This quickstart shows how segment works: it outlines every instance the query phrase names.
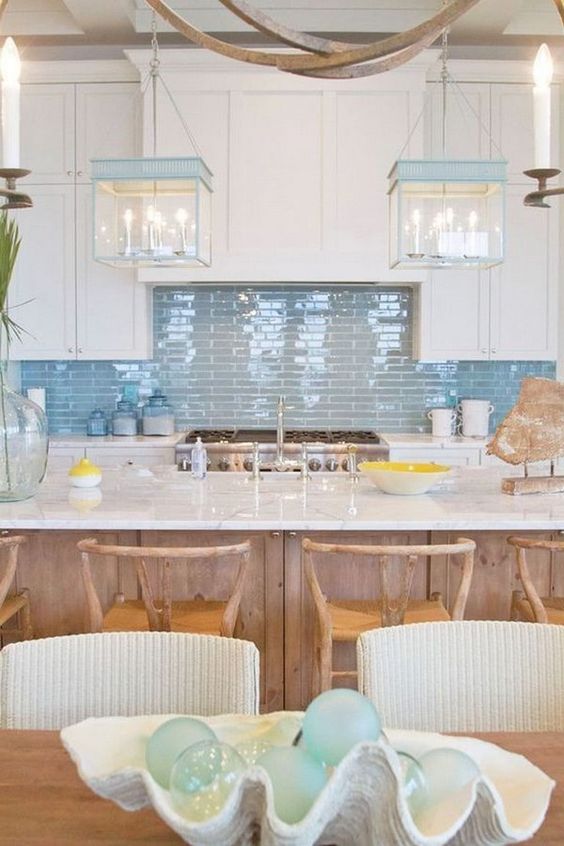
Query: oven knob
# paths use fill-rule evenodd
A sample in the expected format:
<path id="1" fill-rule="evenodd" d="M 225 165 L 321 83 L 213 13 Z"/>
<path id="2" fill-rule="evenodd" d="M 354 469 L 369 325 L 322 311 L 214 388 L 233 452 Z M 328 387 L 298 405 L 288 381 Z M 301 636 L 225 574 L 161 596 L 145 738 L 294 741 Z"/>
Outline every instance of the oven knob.
<path id="1" fill-rule="evenodd" d="M 230 462 L 228 458 L 224 457 L 223 457 L 219 459 L 218 464 L 218 469 L 221 471 L 226 471 L 230 469 Z"/>
<path id="2" fill-rule="evenodd" d="M 346 458 L 344 459 L 343 460 L 341 466 L 343 470 L 347 472 L 348 470 L 348 459 Z"/>
<path id="3" fill-rule="evenodd" d="M 334 458 L 331 458 L 326 461 L 326 470 L 333 472 L 337 470 L 339 466 L 339 462 Z"/>
<path id="4" fill-rule="evenodd" d="M 253 460 L 250 458 L 245 458 L 243 462 L 243 466 L 246 471 L 248 472 L 252 472 L 253 466 Z"/>
<path id="5" fill-rule="evenodd" d="M 321 467 L 321 462 L 318 458 L 313 458 L 309 460 L 308 465 L 309 469 L 313 471 L 319 471 Z"/>

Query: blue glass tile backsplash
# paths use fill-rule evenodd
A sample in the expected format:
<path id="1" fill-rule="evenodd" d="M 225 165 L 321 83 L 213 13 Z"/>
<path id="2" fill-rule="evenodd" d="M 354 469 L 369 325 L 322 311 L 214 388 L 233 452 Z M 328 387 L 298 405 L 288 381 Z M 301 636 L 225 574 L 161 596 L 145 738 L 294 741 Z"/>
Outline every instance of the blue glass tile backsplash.
<path id="1" fill-rule="evenodd" d="M 84 433 L 89 412 L 96 406 L 110 412 L 126 386 L 143 400 L 156 386 L 164 389 L 175 409 L 178 429 L 190 426 L 275 426 L 275 399 L 282 392 L 293 409 L 287 413 L 289 426 L 373 427 L 381 431 L 424 432 L 431 428 L 424 412 L 435 405 L 453 404 L 458 397 L 489 398 L 495 405 L 494 426 L 516 399 L 521 379 L 528 374 L 555 377 L 554 363 L 514 362 L 463 362 L 423 363 L 412 360 L 412 319 L 415 293 L 410 288 L 346 287 L 313 288 L 294 284 L 280 288 L 227 286 L 161 287 L 154 290 L 154 358 L 150 361 L 25 362 L 22 366 L 22 388 L 38 385 L 46 387 L 48 417 L 52 433 Z"/>

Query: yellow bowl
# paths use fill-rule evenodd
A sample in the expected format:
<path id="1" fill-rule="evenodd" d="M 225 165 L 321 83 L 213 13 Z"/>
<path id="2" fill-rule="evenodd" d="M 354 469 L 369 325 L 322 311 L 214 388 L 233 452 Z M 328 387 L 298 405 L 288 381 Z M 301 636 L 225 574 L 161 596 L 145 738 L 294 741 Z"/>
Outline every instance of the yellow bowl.
<path id="1" fill-rule="evenodd" d="M 445 465 L 429 463 L 399 462 L 377 462 L 362 462 L 359 466 L 360 471 L 368 477 L 372 483 L 386 493 L 398 495 L 414 495 L 426 493 L 429 489 L 447 476 L 451 468 Z"/>

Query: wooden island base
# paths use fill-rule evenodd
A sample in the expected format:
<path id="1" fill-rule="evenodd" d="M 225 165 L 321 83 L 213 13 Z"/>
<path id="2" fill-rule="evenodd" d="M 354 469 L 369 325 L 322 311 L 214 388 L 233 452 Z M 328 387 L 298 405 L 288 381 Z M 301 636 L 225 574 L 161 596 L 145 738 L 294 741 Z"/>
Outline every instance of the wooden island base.
<path id="1" fill-rule="evenodd" d="M 252 549 L 250 572 L 244 590 L 237 635 L 254 641 L 261 651 L 262 710 L 301 709 L 310 701 L 312 692 L 313 606 L 305 583 L 301 559 L 301 542 L 303 537 L 331 543 L 416 544 L 452 542 L 461 535 L 475 539 L 477 547 L 473 579 L 466 611 L 466 619 L 509 619 L 512 590 L 519 588 L 513 549 L 506 542 L 511 531 L 409 532 L 326 531 L 311 532 L 279 531 L 160 531 L 100 531 L 87 533 L 102 543 L 153 546 L 206 546 L 237 543 L 250 538 Z M 17 532 L 28 537 L 21 550 L 16 589 L 30 589 L 35 637 L 85 632 L 86 628 L 86 609 L 76 544 L 86 532 L 40 529 Z M 379 595 L 377 566 L 371 579 L 347 556 L 333 556 L 319 572 L 322 589 L 332 598 L 370 599 Z M 412 598 L 424 598 L 441 591 L 448 607 L 459 579 L 460 563 L 435 559 L 432 565 L 421 562 L 416 570 Z M 137 598 L 137 583 L 130 560 L 101 559 L 92 567 L 98 592 L 107 606 L 116 592 L 123 592 L 126 598 Z M 180 564 L 173 577 L 174 598 L 190 599 L 198 592 L 207 597 L 223 597 L 229 590 L 228 576 L 216 567 L 202 561 L 195 589 L 188 584 Z M 531 550 L 529 567 L 541 595 L 564 595 L 564 569 L 555 566 L 555 557 L 540 550 Z M 350 669 L 354 664 L 354 646 L 340 643 L 335 654 L 336 669 Z M 559 537 L 557 532 L 518 532 L 523 536 L 549 539 Z"/>

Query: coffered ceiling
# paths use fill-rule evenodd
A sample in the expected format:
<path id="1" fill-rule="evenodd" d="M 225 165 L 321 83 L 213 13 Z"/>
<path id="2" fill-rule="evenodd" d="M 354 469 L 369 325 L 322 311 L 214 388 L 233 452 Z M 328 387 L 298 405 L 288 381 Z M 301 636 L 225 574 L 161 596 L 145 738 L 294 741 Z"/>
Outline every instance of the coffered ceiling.
<path id="1" fill-rule="evenodd" d="M 61 47 L 74 45 L 93 55 L 96 48 L 146 43 L 152 15 L 142 0 L 10 0 L 0 24 L 0 32 L 20 37 L 21 42 L 31 47 Z M 298 29 L 320 33 L 343 34 L 361 40 L 407 29 L 425 20 L 442 4 L 440 0 L 284 0 L 255 0 L 256 6 L 267 11 L 279 21 Z M 562 25 L 552 0 L 483 0 L 453 28 L 451 39 L 453 44 L 471 48 L 531 48 L 542 39 L 560 41 L 563 35 Z M 252 43 L 257 40 L 245 23 L 225 9 L 218 0 L 170 0 L 172 6 L 198 27 L 207 31 L 221 33 L 234 40 Z M 187 44 L 182 38 L 163 24 L 160 28 L 163 33 L 163 44 Z"/>

